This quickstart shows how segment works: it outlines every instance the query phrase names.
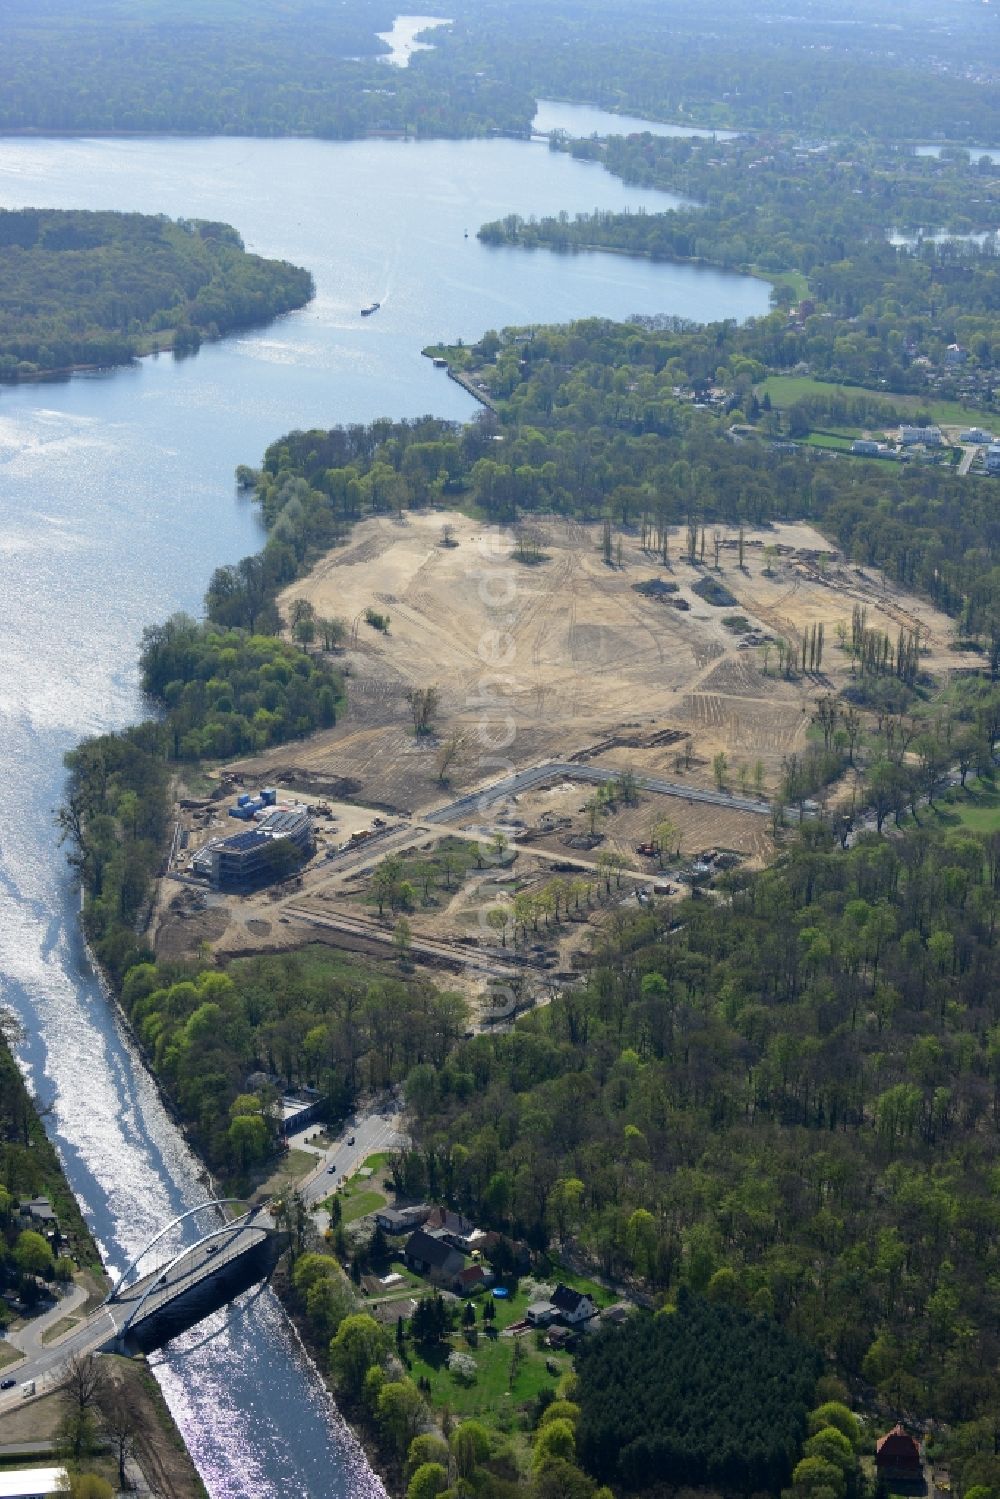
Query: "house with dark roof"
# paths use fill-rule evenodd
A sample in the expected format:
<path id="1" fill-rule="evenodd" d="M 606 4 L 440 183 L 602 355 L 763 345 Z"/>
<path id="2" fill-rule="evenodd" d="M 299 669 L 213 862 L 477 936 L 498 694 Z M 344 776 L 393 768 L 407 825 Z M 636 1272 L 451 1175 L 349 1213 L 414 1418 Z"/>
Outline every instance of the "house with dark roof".
<path id="1" fill-rule="evenodd" d="M 421 1228 L 415 1231 L 407 1242 L 403 1257 L 408 1268 L 415 1273 L 424 1276 L 436 1284 L 450 1288 L 465 1268 L 465 1257 L 445 1241 L 435 1238 Z"/>
<path id="2" fill-rule="evenodd" d="M 877 1440 L 875 1462 L 877 1472 L 897 1481 L 919 1482 L 922 1477 L 922 1465 L 919 1445 L 914 1438 L 907 1433 L 901 1424 L 897 1424 L 893 1429 Z"/>
<path id="3" fill-rule="evenodd" d="M 580 1324 L 594 1317 L 598 1309 L 590 1297 L 560 1283 L 556 1287 L 551 1300 L 561 1320 L 571 1326 Z"/>
<path id="4" fill-rule="evenodd" d="M 45 1196 L 40 1196 L 34 1199 L 21 1201 L 20 1210 L 22 1214 L 37 1221 L 51 1225 L 56 1223 L 56 1217 L 49 1198 Z"/>

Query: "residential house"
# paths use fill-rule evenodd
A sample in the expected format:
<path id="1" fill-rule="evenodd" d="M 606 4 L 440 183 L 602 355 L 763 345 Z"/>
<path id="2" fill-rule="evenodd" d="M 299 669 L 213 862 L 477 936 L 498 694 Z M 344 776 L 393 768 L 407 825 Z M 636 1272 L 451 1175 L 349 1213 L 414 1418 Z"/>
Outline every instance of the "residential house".
<path id="1" fill-rule="evenodd" d="M 943 445 L 943 438 L 940 429 L 936 426 L 920 427 L 901 425 L 899 431 L 899 441 L 902 446 L 912 446 L 918 444 L 922 444 L 927 447 L 935 447 Z"/>
<path id="2" fill-rule="evenodd" d="M 405 1247 L 404 1260 L 408 1268 L 415 1273 L 424 1276 L 436 1284 L 450 1289 L 465 1268 L 465 1257 L 450 1245 L 419 1228 L 412 1234 Z"/>
<path id="3" fill-rule="evenodd" d="M 996 475 L 1000 474 L 1000 443 L 994 443 L 987 448 L 985 460 L 985 470 L 988 475 Z"/>
<path id="4" fill-rule="evenodd" d="M 868 439 L 855 439 L 851 445 L 850 453 L 860 455 L 877 456 L 880 451 L 880 445 L 876 440 Z"/>
<path id="5" fill-rule="evenodd" d="M 469 1296 L 476 1294 L 484 1289 L 494 1278 L 491 1272 L 479 1264 L 473 1264 L 462 1270 L 457 1277 L 453 1287 L 458 1295 Z"/>
<path id="6" fill-rule="evenodd" d="M 476 1250 L 483 1251 L 486 1247 L 488 1235 L 459 1213 L 440 1206 L 432 1209 L 423 1224 L 426 1231 L 434 1237 L 442 1239 L 463 1253 L 469 1254 Z"/>
<path id="7" fill-rule="evenodd" d="M 901 1424 L 897 1424 L 892 1430 L 877 1440 L 875 1462 L 877 1472 L 895 1480 L 919 1481 L 922 1476 L 922 1465 L 919 1444 L 905 1430 Z"/>
<path id="8" fill-rule="evenodd" d="M 47 1226 L 54 1226 L 56 1222 L 56 1216 L 52 1208 L 50 1200 L 44 1196 L 20 1202 L 20 1212 L 34 1220 Z"/>
<path id="9" fill-rule="evenodd" d="M 557 1310 L 551 1301 L 539 1301 L 528 1306 L 525 1313 L 525 1320 L 532 1326 L 538 1328 L 545 1327 L 554 1320 L 557 1315 Z"/>
<path id="10" fill-rule="evenodd" d="M 394 1327 L 401 1316 L 406 1322 L 413 1316 L 418 1304 L 416 1298 L 410 1297 L 396 1300 L 391 1300 L 372 1303 L 365 1308 L 366 1312 L 382 1325 Z"/>
<path id="11" fill-rule="evenodd" d="M 34 1199 L 20 1202 L 19 1207 L 21 1219 L 30 1223 L 31 1228 L 44 1235 L 53 1249 L 57 1249 L 62 1239 L 58 1219 L 47 1197 L 41 1196 Z"/>
<path id="12" fill-rule="evenodd" d="M 379 1209 L 374 1215 L 375 1225 L 388 1235 L 397 1236 L 414 1231 L 425 1223 L 431 1210 L 426 1204 L 415 1204 L 407 1207 Z"/>
<path id="13" fill-rule="evenodd" d="M 597 1315 L 597 1308 L 590 1297 L 560 1283 L 553 1293 L 552 1302 L 562 1321 L 571 1326 L 578 1325 Z"/>

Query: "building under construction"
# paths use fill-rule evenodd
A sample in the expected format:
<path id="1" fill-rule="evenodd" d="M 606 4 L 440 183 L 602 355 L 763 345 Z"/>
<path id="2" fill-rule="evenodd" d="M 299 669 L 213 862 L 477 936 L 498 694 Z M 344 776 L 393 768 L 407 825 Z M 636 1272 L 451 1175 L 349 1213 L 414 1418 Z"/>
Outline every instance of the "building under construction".
<path id="1" fill-rule="evenodd" d="M 214 889 L 236 893 L 247 893 L 286 876 L 314 851 L 313 822 L 303 807 L 268 811 L 252 828 L 225 839 L 212 839 L 193 857 L 192 871 L 208 880 Z"/>

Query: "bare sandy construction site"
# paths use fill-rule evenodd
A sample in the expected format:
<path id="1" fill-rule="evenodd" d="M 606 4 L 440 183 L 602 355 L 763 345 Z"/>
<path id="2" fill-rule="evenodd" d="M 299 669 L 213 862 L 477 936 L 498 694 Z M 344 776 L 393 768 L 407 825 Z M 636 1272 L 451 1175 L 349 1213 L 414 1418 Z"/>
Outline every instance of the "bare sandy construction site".
<path id="1" fill-rule="evenodd" d="M 297 598 L 347 624 L 348 642 L 341 656 L 349 699 L 337 727 L 230 768 L 250 785 L 273 783 L 316 804 L 317 854 L 296 881 L 244 898 L 164 884 L 158 909 L 155 944 L 162 955 L 182 956 L 206 942 L 221 956 L 322 940 L 392 962 L 395 913 L 372 906 L 373 872 L 387 855 L 405 862 L 418 886 L 427 863 L 506 829 L 510 849 L 505 859 L 479 858 L 454 880 L 437 874 L 408 907 L 412 928 L 410 958 L 474 1000 L 515 967 L 537 996 L 586 952 L 609 904 L 675 897 L 679 890 L 647 845 L 664 840 L 696 869 L 765 861 L 773 847 L 768 809 L 737 804 L 775 789 L 785 757 L 804 746 L 817 697 L 847 684 L 852 666 L 837 637 L 860 603 L 870 626 L 891 635 L 919 627 L 924 664 L 936 673 L 964 663 L 951 649 L 953 624 L 931 607 L 843 560 L 815 529 L 798 523 L 746 533 L 742 568 L 734 534 L 722 535 L 703 565 L 683 559 L 684 536 L 672 536 L 667 564 L 627 533 L 614 538 L 608 565 L 600 528 L 553 518 L 532 524 L 527 548 L 514 533 L 441 512 L 367 521 L 279 601 L 287 619 Z M 484 921 L 491 907 L 514 912 L 516 897 L 551 901 L 554 889 L 563 905 L 562 921 L 536 915 L 516 955 Z M 779 677 L 776 640 L 795 645 L 818 623 L 826 634 L 820 670 Z M 570 771 L 533 774 L 485 808 L 461 799 L 461 793 L 547 761 L 574 763 Z M 632 770 L 639 794 L 594 811 L 595 788 L 582 774 Z M 226 811 L 216 797 L 189 815 L 190 843 L 226 828 Z M 416 734 L 408 694 L 435 687 L 439 702 L 428 733 Z M 723 584 L 735 601 L 715 606 L 695 591 L 707 578 Z M 727 756 L 726 795 L 718 797 L 712 760 L 720 750 Z M 680 794 L 642 784 L 650 776 L 681 786 Z M 389 618 L 385 630 L 366 620 L 366 610 Z M 443 775 L 442 750 L 459 744 Z M 427 816 L 458 800 L 438 821 Z M 606 861 L 618 860 L 613 886 Z"/>
<path id="2" fill-rule="evenodd" d="M 849 627 L 855 603 L 866 606 L 869 625 L 891 634 L 919 622 L 931 671 L 962 663 L 949 649 L 954 625 L 930 605 L 837 558 L 835 550 L 813 527 L 795 523 L 747 533 L 744 571 L 738 565 L 734 533 L 726 532 L 719 567 L 691 565 L 680 557 L 683 536 L 673 536 L 668 569 L 632 535 L 621 536 L 621 567 L 603 561 L 600 528 L 566 520 L 532 521 L 530 530 L 545 560 L 530 566 L 516 560 L 516 537 L 510 530 L 484 527 L 455 512 L 369 520 L 280 599 L 286 617 L 297 597 L 310 600 L 319 615 L 345 618 L 352 634 L 344 656 L 350 704 L 341 724 L 298 747 L 281 747 L 253 763 L 253 775 L 296 767 L 334 784 L 344 778 L 364 801 L 417 811 L 444 799 L 437 771 L 441 741 L 457 728 L 464 745 L 447 773 L 454 788 L 548 757 L 569 758 L 608 740 L 630 741 L 596 751 L 598 763 L 627 763 L 637 770 L 674 771 L 678 748 L 666 730 L 693 737 L 694 765 L 685 770 L 697 783 L 710 784 L 712 756 L 724 749 L 735 777 L 741 764 L 763 763 L 765 786 L 773 786 L 787 753 L 802 746 L 817 694 L 847 682 L 850 659 L 837 645 L 837 622 Z M 822 676 L 780 680 L 773 652 L 765 675 L 762 649 L 745 648 L 721 620 L 733 611 L 744 614 L 758 631 L 796 643 L 813 624 L 825 625 Z M 414 734 L 406 693 L 431 685 L 441 696 L 434 736 Z M 731 608 L 710 606 L 691 590 L 706 575 L 719 579 L 738 600 Z M 686 609 L 635 590 L 650 579 L 675 584 Z M 364 621 L 366 608 L 390 616 L 386 635 Z M 446 525 L 457 545 L 441 545 Z"/>

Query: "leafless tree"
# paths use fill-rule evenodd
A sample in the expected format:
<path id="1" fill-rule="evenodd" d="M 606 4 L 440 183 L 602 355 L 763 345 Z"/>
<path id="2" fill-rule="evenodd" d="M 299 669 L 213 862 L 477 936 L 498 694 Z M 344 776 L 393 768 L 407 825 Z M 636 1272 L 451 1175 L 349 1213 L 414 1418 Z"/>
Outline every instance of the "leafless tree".
<path id="1" fill-rule="evenodd" d="M 102 1430 L 107 1438 L 117 1461 L 119 1488 L 128 1488 L 127 1464 L 134 1455 L 142 1428 L 142 1420 L 135 1403 L 124 1384 L 107 1380 L 96 1395 Z"/>
<path id="2" fill-rule="evenodd" d="M 91 1353 L 73 1354 L 65 1366 L 60 1388 L 68 1405 L 82 1414 L 95 1405 L 108 1384 L 108 1371 L 98 1355 Z"/>
<path id="3" fill-rule="evenodd" d="M 416 733 L 421 736 L 430 733 L 433 720 L 438 710 L 439 702 L 439 695 L 436 687 L 411 689 L 406 696 L 410 706 Z"/>
<path id="4" fill-rule="evenodd" d="M 77 1459 L 93 1444 L 95 1409 L 100 1395 L 108 1383 L 107 1367 L 95 1353 L 74 1354 L 66 1364 L 59 1388 L 62 1397 L 63 1413 L 61 1425 L 62 1439 L 69 1454 Z"/>

